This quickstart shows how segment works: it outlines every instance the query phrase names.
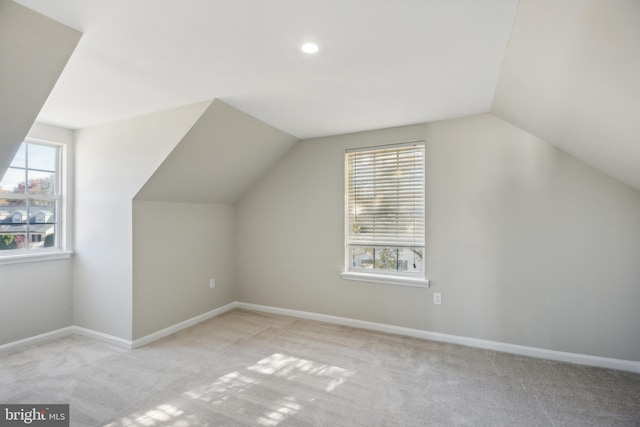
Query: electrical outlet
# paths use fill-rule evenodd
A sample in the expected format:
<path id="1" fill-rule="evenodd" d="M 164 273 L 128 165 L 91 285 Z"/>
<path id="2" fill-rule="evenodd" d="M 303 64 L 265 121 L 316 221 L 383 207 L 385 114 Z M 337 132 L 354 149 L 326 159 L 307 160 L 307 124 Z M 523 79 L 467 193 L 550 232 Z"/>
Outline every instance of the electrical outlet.
<path id="1" fill-rule="evenodd" d="M 441 293 L 435 293 L 433 294 L 434 300 L 434 304 L 440 305 L 441 303 Z"/>
<path id="2" fill-rule="evenodd" d="M 213 278 L 211 279 L 210 280 L 210 288 L 215 288 L 215 279 Z"/>

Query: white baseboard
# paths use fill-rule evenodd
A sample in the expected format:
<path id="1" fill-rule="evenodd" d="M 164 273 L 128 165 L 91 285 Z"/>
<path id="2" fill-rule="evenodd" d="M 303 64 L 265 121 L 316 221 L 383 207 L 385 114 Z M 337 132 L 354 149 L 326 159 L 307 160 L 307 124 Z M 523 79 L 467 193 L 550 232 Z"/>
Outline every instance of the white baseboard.
<path id="1" fill-rule="evenodd" d="M 0 345 L 0 353 L 11 351 L 55 339 L 75 334 L 98 340 L 127 349 L 134 349 L 168 336 L 216 316 L 236 308 L 283 315 L 299 318 L 370 330 L 418 338 L 504 352 L 526 356 L 585 365 L 640 373 L 640 362 L 565 352 L 472 338 L 457 336 L 354 319 L 322 314 L 254 304 L 239 302 L 234 302 L 132 341 L 117 337 L 78 326 L 71 326 L 9 343 Z"/>
<path id="2" fill-rule="evenodd" d="M 79 326 L 71 326 L 9 343 L 0 345 L 0 353 L 12 351 L 32 345 L 38 344 L 47 341 L 75 334 L 107 343 L 126 349 L 134 349 L 170 335 L 235 308 L 238 304 L 234 302 L 205 313 L 143 337 L 134 341 L 125 339 Z"/>
<path id="3" fill-rule="evenodd" d="M 104 333 L 89 329 L 77 326 L 73 326 L 73 332 L 74 334 L 93 339 L 127 349 L 132 349 L 132 341 Z"/>
<path id="4" fill-rule="evenodd" d="M 237 303 L 234 302 L 215 309 L 179 323 L 173 325 L 169 327 L 132 341 L 88 329 L 75 326 L 73 328 L 73 333 L 98 340 L 127 349 L 134 349 L 171 335 L 182 330 L 235 308 Z"/>
<path id="5" fill-rule="evenodd" d="M 485 340 L 445 334 L 372 322 L 334 316 L 275 307 L 238 302 L 236 306 L 244 309 L 283 315 L 364 329 L 424 339 L 504 352 L 526 356 L 591 366 L 621 370 L 640 373 L 640 362 L 572 353 L 558 351 Z"/>
<path id="6" fill-rule="evenodd" d="M 237 307 L 237 303 L 234 302 L 218 308 L 202 314 L 182 322 L 176 324 L 133 341 L 131 348 L 137 348 L 173 334 L 187 328 L 233 309 Z"/>
<path id="7" fill-rule="evenodd" d="M 0 345 L 0 353 L 8 352 L 18 350 L 22 348 L 37 344 L 54 339 L 72 335 L 73 333 L 73 326 L 63 328 L 45 333 L 39 335 Z"/>

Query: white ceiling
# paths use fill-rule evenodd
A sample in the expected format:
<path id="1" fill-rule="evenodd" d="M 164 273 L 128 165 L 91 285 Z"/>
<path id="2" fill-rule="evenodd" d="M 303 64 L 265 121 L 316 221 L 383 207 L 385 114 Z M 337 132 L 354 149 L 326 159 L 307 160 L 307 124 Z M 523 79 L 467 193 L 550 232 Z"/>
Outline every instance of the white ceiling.
<path id="1" fill-rule="evenodd" d="M 490 111 L 518 0 L 318 0 L 16 0 L 23 5 L 85 33 L 41 113 L 38 121 L 70 128 L 82 128 L 204 100 L 217 98 L 296 137 L 303 138 L 418 123 Z M 299 45 L 308 40 L 316 41 L 322 50 L 311 58 L 299 52 Z"/>
<path id="2" fill-rule="evenodd" d="M 580 159 L 640 189 L 640 0 L 323 0 L 15 0 L 22 4 L 85 33 L 37 120 L 69 128 L 81 128 L 215 98 L 300 139 L 425 122 L 491 112 L 544 139 Z M 298 51 L 300 44 L 313 39 L 322 50 L 311 58 Z"/>

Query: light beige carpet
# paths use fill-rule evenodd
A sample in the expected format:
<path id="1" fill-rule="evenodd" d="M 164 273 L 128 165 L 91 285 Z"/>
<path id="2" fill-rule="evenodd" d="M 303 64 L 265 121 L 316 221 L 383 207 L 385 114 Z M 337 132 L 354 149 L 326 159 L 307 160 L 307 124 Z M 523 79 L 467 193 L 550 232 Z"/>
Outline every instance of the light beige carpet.
<path id="1" fill-rule="evenodd" d="M 571 365 L 297 319 L 242 310 L 234 310 L 143 348 L 129 351 L 81 337 L 68 337 L 0 356 L 0 403 L 70 403 L 72 426 L 455 426 L 640 426 L 640 374 Z"/>

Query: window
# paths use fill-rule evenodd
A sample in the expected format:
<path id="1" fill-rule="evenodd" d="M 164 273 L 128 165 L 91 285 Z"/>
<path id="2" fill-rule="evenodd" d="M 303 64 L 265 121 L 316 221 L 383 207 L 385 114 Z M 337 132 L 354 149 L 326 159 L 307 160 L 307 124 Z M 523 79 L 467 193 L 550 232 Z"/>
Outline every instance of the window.
<path id="1" fill-rule="evenodd" d="M 31 254 L 61 251 L 61 164 L 62 146 L 53 144 L 28 140 L 23 142 L 9 167 L 0 181 L 0 259 Z"/>
<path id="2" fill-rule="evenodd" d="M 347 150 L 345 163 L 346 183 L 346 256 L 344 278 L 350 279 L 422 286 L 428 285 L 425 275 L 425 142 L 408 143 L 361 149 Z"/>

